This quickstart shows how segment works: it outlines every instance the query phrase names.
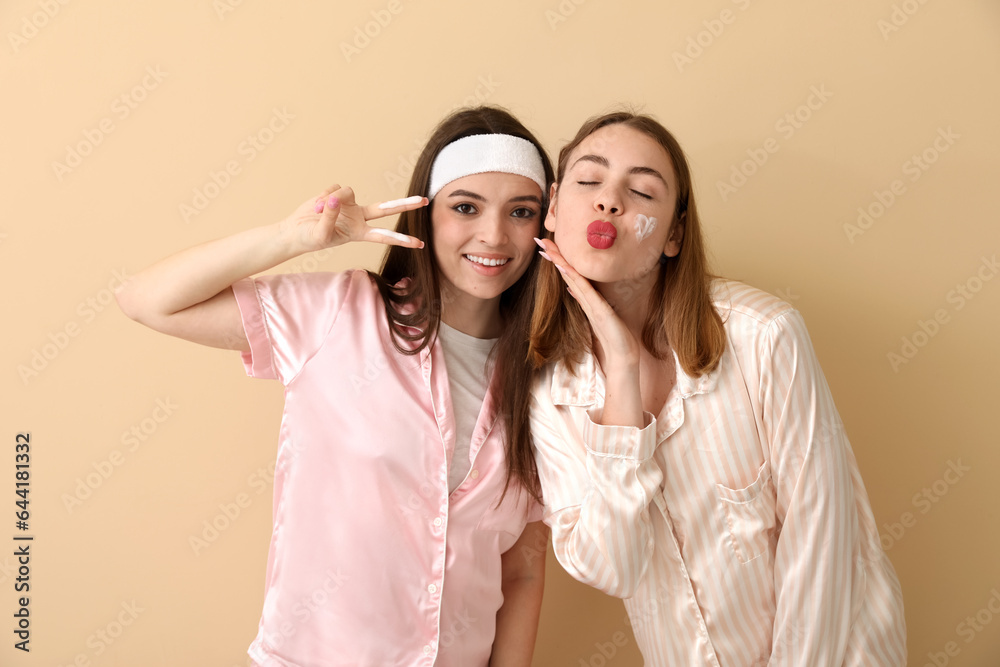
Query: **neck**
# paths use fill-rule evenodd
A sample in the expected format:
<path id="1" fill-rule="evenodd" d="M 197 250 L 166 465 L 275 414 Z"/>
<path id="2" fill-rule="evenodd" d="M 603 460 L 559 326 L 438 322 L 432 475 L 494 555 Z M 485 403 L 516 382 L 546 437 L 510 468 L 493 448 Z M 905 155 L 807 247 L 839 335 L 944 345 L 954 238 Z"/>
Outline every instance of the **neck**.
<path id="1" fill-rule="evenodd" d="M 641 341 L 642 330 L 646 320 L 648 312 L 649 296 L 657 280 L 658 272 L 654 270 L 647 272 L 643 277 L 609 283 L 594 283 L 594 287 L 604 298 L 636 339 Z"/>
<path id="2" fill-rule="evenodd" d="M 441 300 L 442 304 L 441 319 L 447 325 L 463 333 L 476 338 L 487 339 L 498 338 L 502 330 L 502 321 L 499 310 L 500 297 L 489 300 L 475 298 L 452 289 L 442 284 L 441 291 Z"/>

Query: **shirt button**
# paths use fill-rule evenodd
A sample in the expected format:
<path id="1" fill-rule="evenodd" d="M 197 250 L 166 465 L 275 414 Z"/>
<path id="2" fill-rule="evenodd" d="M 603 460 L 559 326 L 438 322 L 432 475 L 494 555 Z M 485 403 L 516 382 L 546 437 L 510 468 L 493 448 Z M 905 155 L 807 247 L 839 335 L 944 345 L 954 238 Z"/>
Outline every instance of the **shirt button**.
<path id="1" fill-rule="evenodd" d="M 438 517 L 433 520 L 433 524 L 435 527 L 439 527 L 443 524 L 442 518 Z"/>
<path id="2" fill-rule="evenodd" d="M 470 476 L 471 479 L 477 479 L 479 475 L 479 473 L 478 469 L 475 469 L 471 471 Z"/>
<path id="3" fill-rule="evenodd" d="M 428 592 L 432 594 L 436 592 L 437 591 L 437 587 L 436 585 L 432 583 L 427 588 Z"/>

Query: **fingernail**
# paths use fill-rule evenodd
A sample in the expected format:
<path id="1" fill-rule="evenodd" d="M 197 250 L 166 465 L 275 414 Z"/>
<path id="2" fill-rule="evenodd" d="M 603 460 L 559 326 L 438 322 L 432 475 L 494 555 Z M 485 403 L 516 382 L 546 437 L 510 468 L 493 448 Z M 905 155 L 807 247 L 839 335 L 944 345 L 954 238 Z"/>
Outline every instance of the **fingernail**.
<path id="1" fill-rule="evenodd" d="M 536 237 L 533 237 L 536 244 L 540 247 L 544 249 L 545 245 L 544 247 L 542 240 Z"/>
<path id="2" fill-rule="evenodd" d="M 545 259 L 551 262 L 553 261 L 551 257 L 544 251 L 539 251 L 539 255 Z"/>
<path id="3" fill-rule="evenodd" d="M 560 271 L 561 273 L 565 274 L 567 270 L 563 267 L 557 264 L 553 263 L 556 269 Z"/>
<path id="4" fill-rule="evenodd" d="M 316 213 L 320 213 L 322 212 L 324 208 L 324 204 L 322 200 L 316 202 L 315 207 L 315 211 Z"/>
<path id="5" fill-rule="evenodd" d="M 340 200 L 335 196 L 331 195 L 327 201 L 327 205 L 333 208 L 339 206 Z"/>

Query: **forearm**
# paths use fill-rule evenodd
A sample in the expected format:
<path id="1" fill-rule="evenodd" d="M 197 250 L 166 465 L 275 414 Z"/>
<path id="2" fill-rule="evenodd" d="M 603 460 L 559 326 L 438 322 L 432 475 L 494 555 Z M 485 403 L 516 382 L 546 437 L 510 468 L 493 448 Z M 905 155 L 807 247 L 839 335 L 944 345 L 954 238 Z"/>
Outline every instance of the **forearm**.
<path id="1" fill-rule="evenodd" d="M 239 280 L 271 268 L 300 254 L 289 233 L 284 230 L 281 222 L 240 232 L 228 237 L 211 241 L 175 254 L 162 260 L 133 276 L 116 294 L 120 306 L 129 317 L 141 321 L 166 317 L 211 298 Z"/>
<path id="2" fill-rule="evenodd" d="M 544 585 L 544 576 L 519 579 L 505 583 L 503 587 L 504 603 L 497 613 L 496 624 L 496 633 L 489 667 L 528 667 L 531 663 L 536 639 Z"/>
<path id="3" fill-rule="evenodd" d="M 591 451 L 586 459 L 587 479 L 576 482 L 585 492 L 578 505 L 555 512 L 550 518 L 553 535 L 553 549 L 562 566 L 576 579 L 615 597 L 626 598 L 634 595 L 645 572 L 653 547 L 653 531 L 650 513 L 653 505 L 652 500 L 662 478 L 661 470 L 652 459 L 638 460 Z"/>
<path id="4" fill-rule="evenodd" d="M 496 629 L 490 667 L 528 667 L 531 663 L 539 619 L 544 586 L 546 551 L 548 540 L 548 528 L 540 521 L 534 521 L 527 524 L 515 544 L 501 556 L 501 587 L 503 602 L 496 615 Z"/>
<path id="5" fill-rule="evenodd" d="M 652 455 L 655 448 L 655 420 L 642 429 L 630 426 L 605 426 L 596 423 L 591 415 L 578 413 L 579 422 L 572 426 L 560 411 L 577 409 L 554 406 L 544 392 L 536 393 L 532 409 L 532 429 L 537 465 L 547 509 L 546 523 L 551 527 L 554 553 L 566 571 L 578 580 L 611 595 L 623 598 L 633 596 L 645 570 L 653 547 L 651 511 L 656 511 L 653 500 L 662 482 L 662 472 Z"/>

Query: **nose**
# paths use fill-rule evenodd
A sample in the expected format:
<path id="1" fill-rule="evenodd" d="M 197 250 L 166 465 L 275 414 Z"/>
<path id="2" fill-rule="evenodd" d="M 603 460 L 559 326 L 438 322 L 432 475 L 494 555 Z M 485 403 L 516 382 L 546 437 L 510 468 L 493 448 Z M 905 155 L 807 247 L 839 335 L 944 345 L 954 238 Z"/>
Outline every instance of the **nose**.
<path id="1" fill-rule="evenodd" d="M 621 198 L 618 188 L 608 183 L 598 194 L 595 200 L 594 205 L 596 210 L 602 213 L 613 214 L 619 214 L 622 210 Z"/>
<path id="2" fill-rule="evenodd" d="M 502 213 L 495 211 L 481 217 L 478 233 L 479 241 L 485 245 L 491 247 L 499 247 L 503 245 L 507 242 L 507 234 L 506 221 Z"/>

